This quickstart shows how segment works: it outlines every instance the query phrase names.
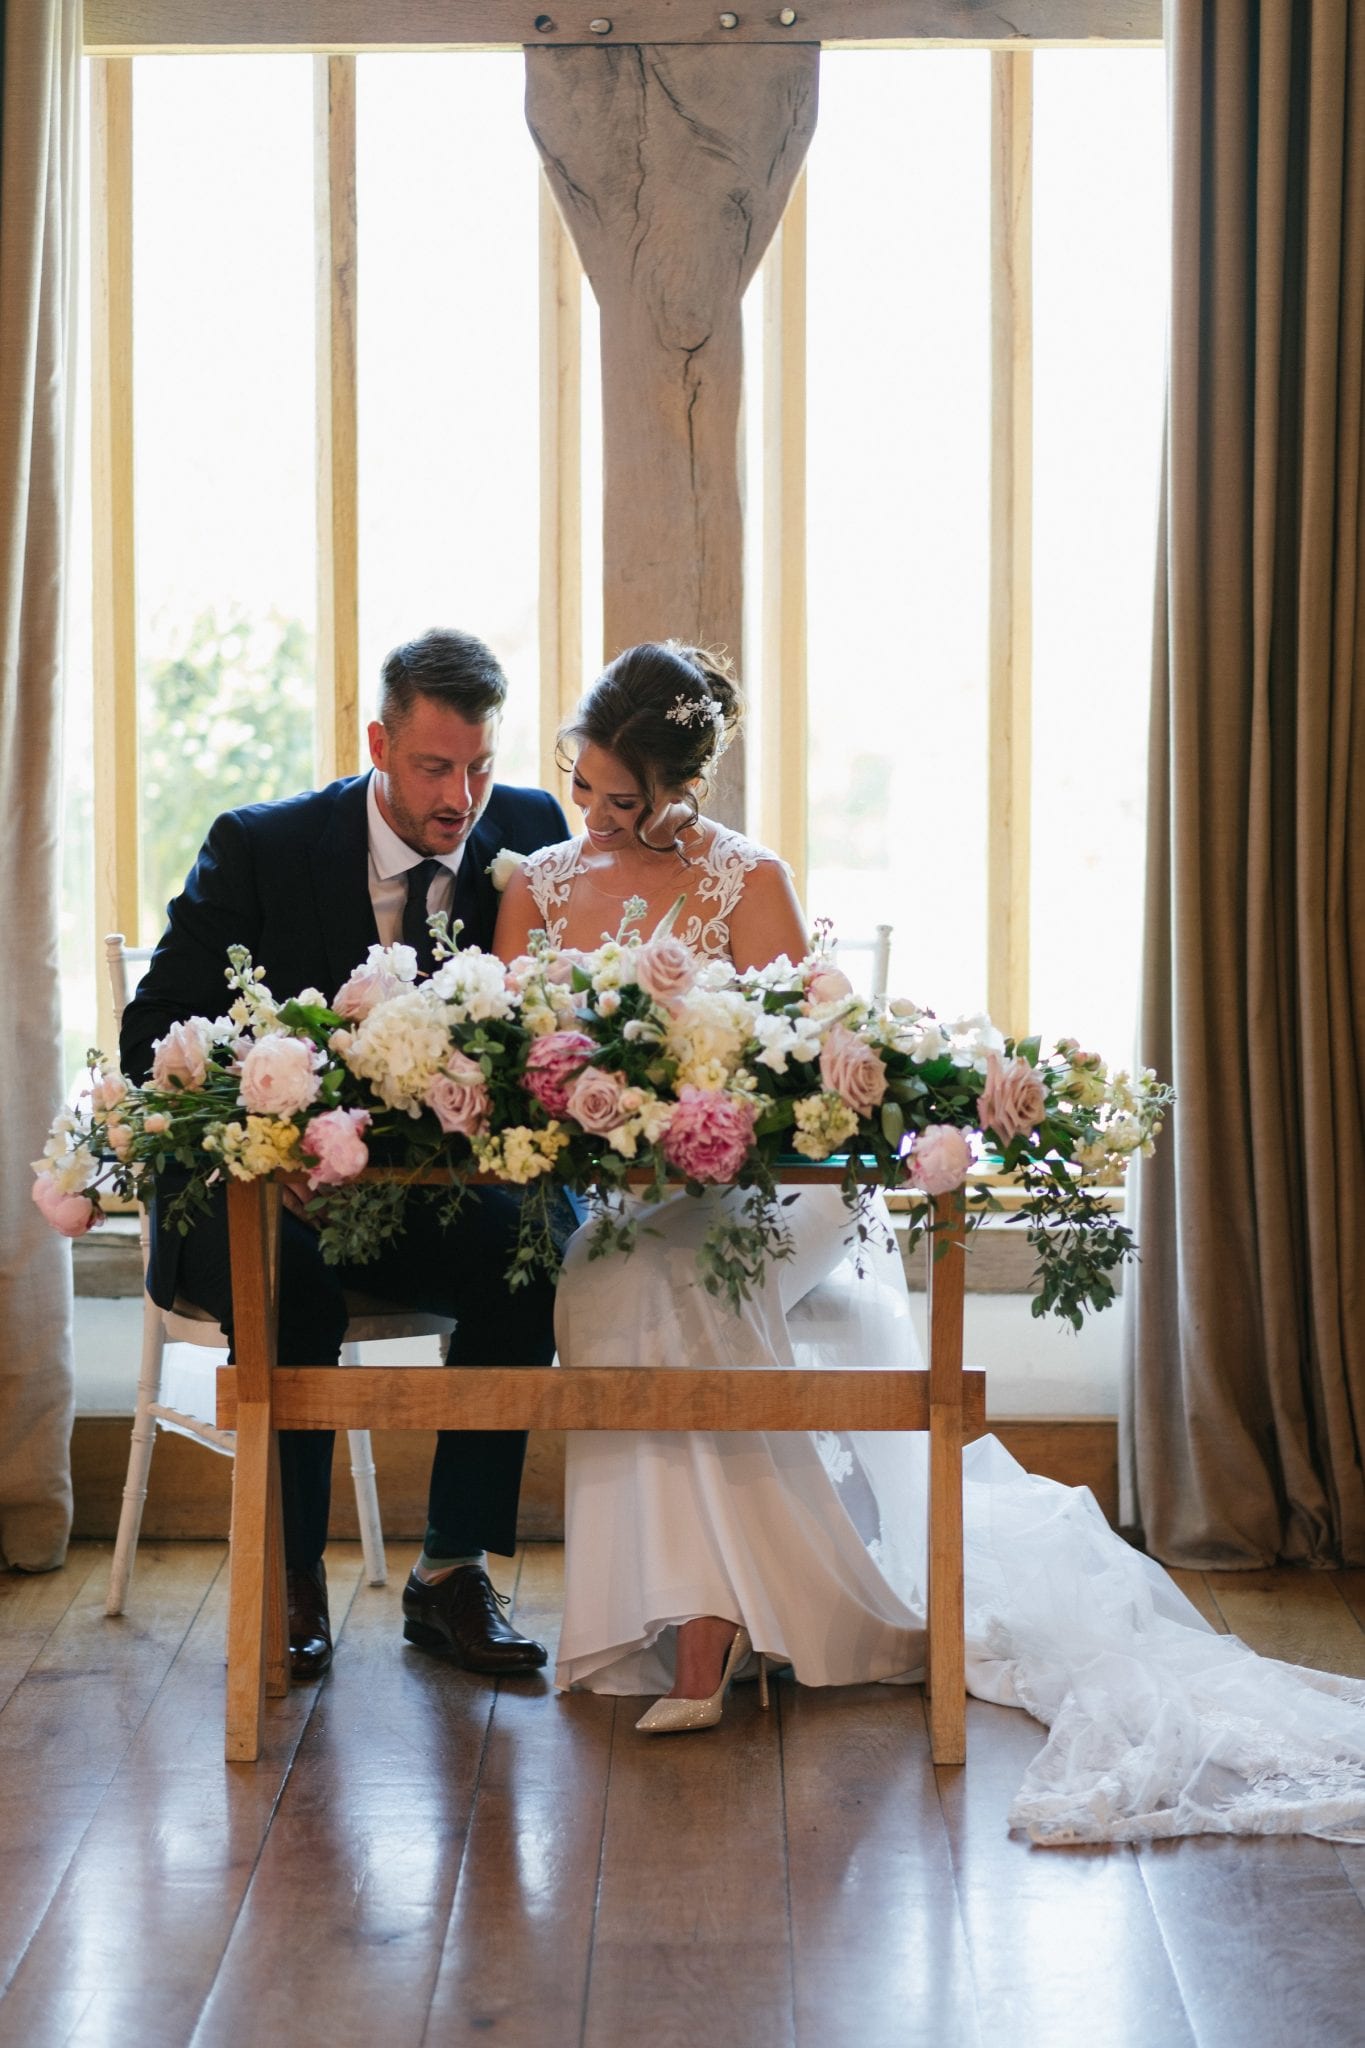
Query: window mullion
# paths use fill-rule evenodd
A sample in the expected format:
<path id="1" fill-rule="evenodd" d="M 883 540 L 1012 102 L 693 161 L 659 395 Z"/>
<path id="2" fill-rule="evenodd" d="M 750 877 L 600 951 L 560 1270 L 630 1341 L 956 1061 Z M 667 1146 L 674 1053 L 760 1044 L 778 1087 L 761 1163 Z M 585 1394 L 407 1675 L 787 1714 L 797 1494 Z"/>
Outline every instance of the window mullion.
<path id="1" fill-rule="evenodd" d="M 135 946 L 139 940 L 138 722 L 133 442 L 132 126 L 133 114 L 132 59 L 110 59 L 91 63 L 92 467 L 95 911 L 97 936 L 118 930 Z M 99 1043 L 112 1054 L 117 1036 L 100 945 L 97 970 Z"/>
<path id="2" fill-rule="evenodd" d="M 321 56 L 314 59 L 317 496 L 316 776 L 319 786 L 359 768 L 359 715 L 356 330 L 357 235 L 356 230 L 356 59 L 348 56 Z"/>
<path id="3" fill-rule="evenodd" d="M 540 670 L 540 754 L 542 779 L 547 789 L 565 782 L 555 760 L 555 735 L 576 706 L 582 685 L 581 328 L 582 269 L 543 169 L 540 174 L 539 304 L 540 314 L 540 463 L 541 469 L 539 630 Z"/>
<path id="4" fill-rule="evenodd" d="M 989 788 L 987 923 L 987 1001 L 991 1015 L 1003 1030 L 1017 1035 L 1027 1029 L 1029 995 L 1032 595 L 1032 349 L 1032 56 L 1026 52 L 992 54 L 991 297 L 991 392 Z"/>
<path id="5" fill-rule="evenodd" d="M 761 679 L 760 837 L 790 863 L 799 897 L 805 898 L 808 858 L 807 803 L 808 769 L 807 737 L 806 358 L 807 173 L 802 170 L 764 264 L 764 328 L 763 613 Z"/>

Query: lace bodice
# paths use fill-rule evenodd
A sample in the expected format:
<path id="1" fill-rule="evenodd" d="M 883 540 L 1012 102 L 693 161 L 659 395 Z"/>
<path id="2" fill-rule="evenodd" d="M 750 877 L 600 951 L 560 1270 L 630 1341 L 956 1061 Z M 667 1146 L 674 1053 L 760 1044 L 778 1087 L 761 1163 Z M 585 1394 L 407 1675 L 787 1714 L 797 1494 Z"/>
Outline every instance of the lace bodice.
<path id="1" fill-rule="evenodd" d="M 689 893 L 695 907 L 678 924 L 673 935 L 702 957 L 723 958 L 729 953 L 729 921 L 742 896 L 747 875 L 762 862 L 778 859 L 769 850 L 724 826 L 715 826 L 708 842 L 695 859 L 689 872 Z M 575 881 L 585 872 L 583 854 L 584 842 L 581 837 L 542 849 L 527 858 L 524 871 L 537 909 L 551 944 L 561 945 Z"/>

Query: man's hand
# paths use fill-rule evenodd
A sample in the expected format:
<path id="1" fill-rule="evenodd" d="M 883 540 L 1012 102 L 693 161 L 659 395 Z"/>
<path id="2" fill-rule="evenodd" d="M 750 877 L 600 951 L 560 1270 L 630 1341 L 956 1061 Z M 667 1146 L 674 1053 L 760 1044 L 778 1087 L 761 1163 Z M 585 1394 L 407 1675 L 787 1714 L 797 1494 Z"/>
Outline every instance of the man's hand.
<path id="1" fill-rule="evenodd" d="M 308 1206 L 315 1197 L 304 1175 L 296 1175 L 285 1178 L 282 1183 L 284 1208 L 315 1230 L 320 1226 L 320 1216 L 307 1214 Z"/>

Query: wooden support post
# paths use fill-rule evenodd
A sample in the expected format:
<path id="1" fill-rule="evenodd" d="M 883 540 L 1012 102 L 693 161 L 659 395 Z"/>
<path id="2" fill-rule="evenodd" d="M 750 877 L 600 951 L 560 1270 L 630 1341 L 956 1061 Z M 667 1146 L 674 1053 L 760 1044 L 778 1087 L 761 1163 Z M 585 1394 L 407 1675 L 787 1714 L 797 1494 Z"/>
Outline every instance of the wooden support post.
<path id="1" fill-rule="evenodd" d="M 962 1503 L 963 1401 L 962 1362 L 965 1279 L 965 1204 L 961 1191 L 933 1199 L 933 1225 L 929 1238 L 929 1559 L 928 1618 L 929 1716 L 931 1751 L 936 1765 L 952 1765 L 966 1762 L 964 1613 Z"/>
<path id="2" fill-rule="evenodd" d="M 607 649 L 672 635 L 740 653 L 743 640 L 743 538 L 738 440 L 742 373 L 741 300 L 782 214 L 814 129 L 819 55 L 814 44 L 728 48 L 657 46 L 527 48 L 527 120 L 601 308 L 604 445 L 604 616 Z M 743 763 L 737 746 L 726 759 L 709 805 L 730 823 L 743 822 Z"/>
<path id="3" fill-rule="evenodd" d="M 283 1549 L 277 1445 L 272 1414 L 272 1376 L 276 1362 L 281 1189 L 272 1181 L 228 1184 L 228 1210 L 238 1388 L 229 1588 L 226 1754 L 229 1760 L 252 1761 L 260 1754 L 265 1692 L 283 1684 L 285 1636 Z"/>
<path id="4" fill-rule="evenodd" d="M 319 785 L 357 772 L 359 760 L 357 353 L 356 326 L 356 60 L 348 55 L 314 59 L 317 604 L 315 729 L 316 777 Z"/>
<path id="5" fill-rule="evenodd" d="M 90 200 L 92 279 L 92 456 L 95 928 L 98 944 L 112 931 L 124 932 L 130 946 L 139 944 L 138 717 L 137 712 L 133 438 L 132 181 L 132 60 L 108 59 L 92 62 Z M 97 974 L 99 1045 L 111 1055 L 117 1053 L 117 1032 L 108 980 L 101 957 Z"/>
<path id="6" fill-rule="evenodd" d="M 1032 57 L 1026 52 L 992 54 L 991 302 L 992 378 L 987 997 L 990 1014 L 1000 1028 L 1017 1036 L 1029 1029 L 1032 589 Z"/>

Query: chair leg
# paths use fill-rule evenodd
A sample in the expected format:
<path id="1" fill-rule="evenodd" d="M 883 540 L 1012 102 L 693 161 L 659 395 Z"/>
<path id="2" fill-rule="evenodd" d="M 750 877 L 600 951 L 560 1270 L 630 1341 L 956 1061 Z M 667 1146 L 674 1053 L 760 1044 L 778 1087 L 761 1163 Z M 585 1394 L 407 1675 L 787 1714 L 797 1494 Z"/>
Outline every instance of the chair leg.
<path id="1" fill-rule="evenodd" d="M 139 1536 L 156 1434 L 157 1423 L 148 1410 L 160 1397 L 165 1339 L 160 1313 L 149 1297 L 143 1294 L 143 1344 L 129 1457 L 105 1611 L 109 1617 L 123 1613 Z"/>
<path id="2" fill-rule="evenodd" d="M 357 1516 L 367 1582 L 375 1587 L 387 1584 L 387 1572 L 370 1434 L 366 1428 L 348 1431 L 352 1476 L 355 1493 Z M 343 1344 L 341 1356 L 343 1366 L 357 1366 L 361 1362 L 359 1345 Z"/>
<path id="3" fill-rule="evenodd" d="M 376 1587 L 387 1583 L 387 1571 L 370 1435 L 368 1429 L 348 1431 L 358 1521 L 367 1582 Z"/>

